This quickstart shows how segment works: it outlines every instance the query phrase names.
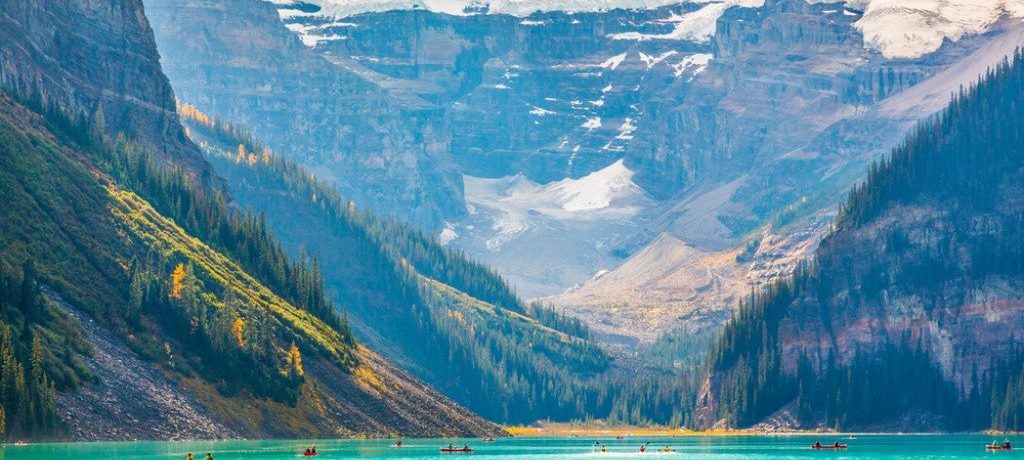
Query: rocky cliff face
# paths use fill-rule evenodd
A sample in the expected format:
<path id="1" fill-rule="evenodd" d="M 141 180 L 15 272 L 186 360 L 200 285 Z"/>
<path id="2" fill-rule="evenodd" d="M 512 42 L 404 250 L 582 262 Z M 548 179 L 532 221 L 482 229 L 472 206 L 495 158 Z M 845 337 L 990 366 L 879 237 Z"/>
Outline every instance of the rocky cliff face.
<path id="1" fill-rule="evenodd" d="M 431 228 L 438 228 L 443 216 L 460 215 L 462 210 L 462 179 L 452 167 L 447 149 L 448 135 L 437 104 L 418 95 L 418 88 L 410 88 L 347 57 L 315 54 L 281 24 L 274 5 L 257 0 L 175 0 L 147 2 L 147 13 L 153 21 L 166 70 L 181 97 L 222 118 L 252 127 L 258 137 L 275 150 L 300 160 L 322 178 L 334 181 L 357 204 Z"/>
<path id="2" fill-rule="evenodd" d="M 18 342 L 47 335 L 40 352 L 48 376 L 75 369 L 47 406 L 62 418 L 54 432 L 34 433 L 33 425 L 19 426 L 10 435 L 69 437 L 78 440 L 105 440 L 258 437 L 438 436 L 501 435 L 501 431 L 353 340 L 345 325 L 323 319 L 279 296 L 280 287 L 270 288 L 266 277 L 239 266 L 240 257 L 204 234 L 195 221 L 156 201 L 176 192 L 192 211 L 215 200 L 222 204 L 229 198 L 218 190 L 190 180 L 211 170 L 178 121 L 172 91 L 160 69 L 155 45 L 140 2 L 132 0 L 94 2 L 74 0 L 54 3 L 0 2 L 0 74 L 4 88 L 0 93 L 0 160 L 0 189 L 12 205 L 0 207 L 0 266 L 29 266 L 22 278 L 44 310 L 31 318 L 5 307 L 0 323 L 6 331 L 17 329 Z M 210 312 L 235 311 L 235 352 L 213 352 L 206 338 L 178 336 L 178 331 L 205 329 Z M 294 399 L 240 388 L 255 380 L 280 378 L 286 351 L 295 388 Z M 150 280 L 171 280 L 172 287 L 139 288 L 142 259 L 153 260 Z M 212 369 L 270 369 L 259 378 L 212 377 Z M 191 308 L 192 326 L 177 330 L 167 312 L 178 307 Z M 161 299 L 179 299 L 201 291 L 202 300 L 163 309 Z M 128 146 L 111 141 L 122 134 L 141 142 Z M 175 275 L 161 273 L 165 262 L 176 264 Z M 204 304 L 220 295 L 229 295 L 229 303 Z M 231 226 L 226 208 L 219 222 L 223 229 Z M 93 135 L 102 126 L 111 138 Z M 32 380 L 44 388 L 55 380 Z M 8 366 L 6 377 L 21 371 Z M 156 296 L 142 296 L 140 288 Z"/>
<path id="3" fill-rule="evenodd" d="M 803 422 L 831 424 L 843 419 L 864 426 L 907 414 L 860 410 L 860 397 L 876 386 L 893 393 L 886 397 L 902 410 L 925 410 L 944 418 L 928 426 L 967 427 L 1016 426 L 1012 408 L 1020 403 L 1011 377 L 1019 373 L 1019 331 L 1024 322 L 1024 286 L 1020 278 L 1024 263 L 1019 244 L 1023 227 L 1019 111 L 1022 60 L 1018 53 L 1011 64 L 1002 64 L 981 83 L 957 99 L 937 120 L 919 129 L 883 163 L 871 166 L 866 183 L 854 189 L 839 215 L 834 231 L 822 241 L 811 267 L 786 283 L 769 289 L 730 324 L 714 355 L 706 407 L 734 423 L 754 423 L 795 400 L 829 407 L 825 414 L 803 406 Z M 887 388 L 907 366 L 917 365 L 910 358 L 935 368 L 944 383 L 933 388 L 935 394 L 950 393 L 946 400 L 924 401 L 906 397 L 914 388 Z M 838 368 L 862 380 L 858 390 L 852 377 L 829 380 L 825 394 L 846 396 L 821 402 L 808 390 L 819 377 L 824 382 Z"/>
<path id="4" fill-rule="evenodd" d="M 741 277 L 691 294 L 689 286 L 659 290 L 666 295 L 638 307 L 680 306 L 675 318 L 699 305 L 723 302 L 774 274 L 788 272 L 800 251 L 815 247 L 822 221 L 840 195 L 861 173 L 865 164 L 894 144 L 916 121 L 942 108 L 959 85 L 973 80 L 1009 52 L 1022 37 L 1019 23 L 991 20 L 936 49 L 893 60 L 866 43 L 860 9 L 845 4 L 785 0 L 690 3 L 640 10 L 579 11 L 569 14 L 550 7 L 529 15 L 480 14 L 452 15 L 417 9 L 334 16 L 331 1 L 265 3 L 236 0 L 182 11 L 166 6 L 155 21 L 161 45 L 175 85 L 191 98 L 248 124 L 282 153 L 297 155 L 337 148 L 341 139 L 294 135 L 293 120 L 325 120 L 317 132 L 349 129 L 388 110 L 415 127 L 418 136 L 392 134 L 424 149 L 408 148 L 404 170 L 383 158 L 379 164 L 389 173 L 354 175 L 310 157 L 320 176 L 335 175 L 357 197 L 361 190 L 424 190 L 391 211 L 434 223 L 439 238 L 498 268 L 527 297 L 551 296 L 573 287 L 575 292 L 556 303 L 598 305 L 619 301 L 600 293 L 632 291 L 637 285 L 588 289 L 602 273 L 618 268 L 664 233 L 710 258 L 737 251 L 758 254 L 727 269 Z M 282 53 L 256 55 L 243 39 L 201 42 L 245 22 L 251 11 L 277 8 L 278 25 L 270 13 L 260 13 L 260 36 L 295 34 Z M 317 70 L 292 75 L 261 94 L 250 89 L 317 55 L 358 80 L 325 90 Z M 581 207 L 542 191 L 566 186 L 566 181 L 595 187 L 593 205 Z M 615 188 L 590 179 L 610 177 L 617 164 L 629 171 L 629 197 L 604 192 Z M 386 91 L 391 102 L 380 106 L 374 98 L 337 96 L 347 87 Z M 787 228 L 776 224 L 762 250 L 755 229 L 795 217 L 818 216 Z M 309 116 L 324 101 L 343 97 L 349 114 Z M 245 62 L 278 62 L 266 76 L 250 70 L 251 81 L 233 75 Z M 425 126 L 407 111 L 430 106 Z M 270 117 L 257 116 L 270 99 L 280 111 Z M 346 136 L 353 153 L 371 144 Z M 682 259 L 670 263 L 681 271 L 694 260 Z M 212 83 L 206 73 L 236 77 Z M 429 207 L 432 219 L 415 217 Z M 427 155 L 431 147 L 451 155 Z M 187 52 L 179 42 L 195 42 Z M 383 200 L 381 209 L 399 202 Z M 237 94 L 229 104 L 224 94 Z"/>
<path id="5" fill-rule="evenodd" d="M 55 105 L 69 113 L 80 114 L 91 121 L 100 115 L 109 133 L 123 133 L 145 143 L 171 160 L 182 161 L 195 168 L 204 168 L 199 152 L 184 135 L 175 110 L 173 90 L 162 72 L 152 32 L 140 1 L 97 2 L 82 0 L 40 3 L 5 0 L 0 5 L 0 85 L 23 100 L 38 99 L 45 105 Z"/>
<path id="6" fill-rule="evenodd" d="M 667 177 L 681 170 L 666 163 L 686 164 L 698 182 L 664 202 L 671 203 L 654 212 L 648 228 L 662 229 L 679 244 L 666 247 L 660 237 L 620 265 L 547 300 L 593 320 L 598 329 L 612 329 L 641 319 L 657 331 L 705 327 L 709 318 L 726 319 L 740 297 L 792 270 L 796 263 L 811 253 L 827 226 L 839 192 L 861 174 L 862 166 L 919 118 L 943 107 L 959 82 L 972 81 L 1014 49 L 1023 38 L 1019 27 L 995 28 L 990 35 L 944 48 L 941 53 L 914 61 L 888 61 L 861 46 L 858 33 L 849 27 L 857 17 L 827 5 L 821 9 L 800 2 L 767 4 L 762 12 L 738 9 L 725 13 L 712 40 L 717 55 L 678 100 L 653 101 L 664 106 L 661 129 L 639 130 L 630 154 L 645 155 L 636 161 L 665 165 L 648 169 L 638 168 L 635 180 L 649 191 L 658 190 L 657 182 L 682 183 L 689 179 Z M 619 331 L 649 341 L 649 330 L 625 327 Z M 767 220 L 771 228 L 736 238 Z"/>

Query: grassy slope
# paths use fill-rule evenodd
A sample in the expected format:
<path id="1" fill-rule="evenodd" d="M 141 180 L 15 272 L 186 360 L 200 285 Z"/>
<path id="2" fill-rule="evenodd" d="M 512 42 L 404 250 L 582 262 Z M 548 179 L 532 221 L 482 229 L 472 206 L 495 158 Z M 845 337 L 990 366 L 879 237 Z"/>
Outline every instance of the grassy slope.
<path id="1" fill-rule="evenodd" d="M 34 260 L 44 282 L 72 304 L 95 317 L 122 337 L 132 348 L 178 378 L 203 403 L 241 433 L 250 436 L 323 436 L 408 434 L 421 435 L 492 433 L 495 428 L 416 382 L 365 348 L 351 350 L 335 330 L 307 312 L 296 308 L 260 284 L 233 261 L 187 233 L 132 192 L 123 189 L 90 164 L 87 157 L 50 133 L 39 117 L 0 94 L 0 189 L 6 202 L 0 209 L 0 263 L 13 268 L 28 258 Z M 239 395 L 230 398 L 218 392 L 213 385 L 168 358 L 188 350 L 189 344 L 169 340 L 157 322 L 142 320 L 137 326 L 118 320 L 110 311 L 126 302 L 129 264 L 136 258 L 152 257 L 156 253 L 192 264 L 207 297 L 215 303 L 230 291 L 238 298 L 242 317 L 272 325 L 278 347 L 294 339 L 302 352 L 308 376 L 300 391 L 299 403 L 295 406 Z M 339 364 L 352 352 L 360 356 L 362 362 L 348 374 Z M 393 393 L 383 394 L 379 388 L 394 388 Z"/>
<path id="2" fill-rule="evenodd" d="M 451 286 L 453 281 L 472 279 L 491 284 L 493 275 L 483 269 L 451 261 L 429 265 L 439 259 L 464 257 L 457 253 L 440 250 L 435 243 L 416 231 L 405 232 L 401 225 L 362 216 L 347 209 L 344 202 L 335 202 L 313 192 L 315 179 L 286 177 L 278 169 L 277 159 L 266 161 L 258 153 L 254 161 L 239 161 L 236 145 L 230 146 L 193 122 L 189 124 L 192 136 L 200 140 L 217 173 L 225 177 L 235 199 L 242 206 L 266 214 L 268 222 L 294 254 L 302 250 L 317 256 L 324 269 L 325 280 L 337 303 L 347 309 L 359 333 L 369 344 L 462 404 L 492 420 L 519 423 L 548 417 L 563 420 L 586 416 L 595 404 L 594 388 L 584 381 L 606 369 L 607 357 L 596 346 L 543 325 L 517 305 L 504 309 Z M 431 272 L 430 267 L 446 266 L 455 268 Z M 503 290 L 490 288 L 483 292 L 499 292 Z M 416 256 L 408 252 L 418 245 Z"/>

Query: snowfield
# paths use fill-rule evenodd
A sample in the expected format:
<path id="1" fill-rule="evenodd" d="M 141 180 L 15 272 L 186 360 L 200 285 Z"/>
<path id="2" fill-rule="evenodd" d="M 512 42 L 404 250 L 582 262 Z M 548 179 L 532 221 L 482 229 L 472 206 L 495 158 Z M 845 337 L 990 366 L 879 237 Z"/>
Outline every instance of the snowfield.
<path id="1" fill-rule="evenodd" d="M 756 8 L 763 6 L 763 0 L 728 0 L 721 2 L 712 2 L 695 11 L 681 15 L 673 14 L 662 22 L 675 23 L 673 31 L 663 34 L 644 34 L 637 32 L 629 32 L 614 34 L 609 37 L 616 40 L 633 40 L 637 41 L 654 40 L 682 40 L 703 43 L 709 42 L 714 35 L 717 21 L 728 9 L 735 6 Z"/>
<path id="2" fill-rule="evenodd" d="M 865 46 L 876 49 L 888 58 L 917 58 L 938 50 L 945 40 L 957 41 L 967 35 L 984 33 L 1003 17 L 1018 19 L 1024 18 L 1024 0 L 860 0 L 848 2 L 848 7 L 862 7 L 864 15 L 854 24 L 864 35 Z"/>
<path id="3" fill-rule="evenodd" d="M 488 179 L 464 176 L 467 200 L 477 207 L 484 206 L 505 211 L 505 214 L 520 215 L 537 212 L 556 219 L 585 219 L 597 217 L 596 211 L 602 211 L 605 216 L 630 217 L 648 204 L 646 193 L 632 181 L 634 174 L 621 159 L 606 167 L 577 179 L 568 178 L 542 185 L 532 181 L 520 175 L 494 179 Z M 522 230 L 522 225 L 511 225 L 510 221 L 523 221 L 512 218 L 498 226 L 507 233 Z"/>
<path id="4" fill-rule="evenodd" d="M 765 0 L 303 0 L 321 8 L 320 13 L 305 13 L 288 6 L 298 3 L 293 0 L 264 0 L 279 6 L 282 20 L 286 22 L 302 16 L 330 16 L 341 18 L 364 13 L 412 9 L 423 9 L 439 13 L 462 16 L 483 13 L 526 17 L 537 12 L 563 11 L 568 12 L 590 12 L 617 9 L 651 9 L 685 3 L 701 4 L 699 9 L 683 14 L 674 13 L 659 22 L 674 24 L 673 30 L 662 34 L 623 32 L 610 35 L 611 39 L 636 41 L 673 40 L 707 43 L 714 34 L 717 21 L 728 9 L 735 7 L 760 8 Z M 843 13 L 847 15 L 863 14 L 854 25 L 863 34 L 865 46 L 879 51 L 884 57 L 892 59 L 910 59 L 922 57 L 939 49 L 946 40 L 955 42 L 966 36 L 984 33 L 1003 18 L 1024 19 L 1024 0 L 805 0 L 812 4 L 844 4 Z M 345 39 L 336 35 L 321 35 L 302 26 L 292 26 L 292 30 L 301 37 L 307 46 L 314 47 L 325 41 Z M 524 20 L 523 25 L 540 26 L 545 22 Z M 822 14 L 835 14 L 839 10 L 827 9 Z M 605 63 L 612 70 L 618 66 Z"/>

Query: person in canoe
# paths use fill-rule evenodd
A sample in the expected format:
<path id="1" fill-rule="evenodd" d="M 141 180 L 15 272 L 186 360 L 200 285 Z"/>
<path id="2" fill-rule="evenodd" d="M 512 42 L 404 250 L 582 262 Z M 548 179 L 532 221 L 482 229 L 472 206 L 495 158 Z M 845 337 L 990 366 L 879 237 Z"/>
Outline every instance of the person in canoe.
<path id="1" fill-rule="evenodd" d="M 821 441 L 820 443 L 820 439 L 819 441 L 815 441 L 817 442 L 812 446 L 815 448 L 819 448 L 819 450 L 822 446 Z"/>
<path id="2" fill-rule="evenodd" d="M 600 452 L 603 453 L 607 453 L 607 447 L 605 445 L 601 445 Z"/>
<path id="3" fill-rule="evenodd" d="M 213 457 L 212 453 L 207 453 L 205 460 L 214 460 L 214 455 Z"/>
<path id="4" fill-rule="evenodd" d="M 194 460 L 193 454 L 190 451 L 186 456 L 186 460 Z"/>
<path id="5" fill-rule="evenodd" d="M 667 445 L 665 445 L 661 450 L 661 452 L 665 453 L 669 453 L 674 451 Z"/>
<path id="6" fill-rule="evenodd" d="M 399 439 L 394 443 L 394 447 L 402 447 L 403 443 L 404 442 L 400 439 Z"/>
<path id="7" fill-rule="evenodd" d="M 1013 447 L 1007 447 L 1008 440 L 1001 444 L 994 439 L 990 444 L 986 445 L 986 449 L 991 450 L 1007 450 Z"/>
<path id="8" fill-rule="evenodd" d="M 841 445 L 837 440 L 833 445 L 834 448 L 840 448 L 841 446 Z"/>
<path id="9" fill-rule="evenodd" d="M 991 444 L 986 446 L 987 449 L 992 450 L 1012 450 L 1012 445 L 1007 438 L 1001 445 L 994 439 Z"/>

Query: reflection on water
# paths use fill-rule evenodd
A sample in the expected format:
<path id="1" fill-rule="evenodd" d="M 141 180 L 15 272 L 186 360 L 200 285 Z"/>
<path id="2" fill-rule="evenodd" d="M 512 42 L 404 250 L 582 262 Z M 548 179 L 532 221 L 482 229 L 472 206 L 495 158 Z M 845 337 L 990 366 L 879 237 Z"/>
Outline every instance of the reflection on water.
<path id="1" fill-rule="evenodd" d="M 7 445 L 0 452 L 0 460 L 47 460 L 66 459 L 183 460 L 187 452 L 192 452 L 197 460 L 202 460 L 209 451 L 218 460 L 254 459 L 275 460 L 303 458 L 303 449 L 315 444 L 318 451 L 317 459 L 404 459 L 411 460 L 464 458 L 496 460 L 501 459 L 558 459 L 591 458 L 606 459 L 663 458 L 731 460 L 794 459 L 861 459 L 874 460 L 991 458 L 992 455 L 1017 456 L 1016 452 L 986 452 L 984 446 L 993 439 L 982 435 L 863 435 L 841 441 L 850 445 L 846 451 L 814 451 L 809 447 L 816 440 L 828 445 L 840 438 L 827 435 L 778 436 L 630 437 L 622 440 L 605 437 L 500 439 L 489 444 L 477 439 L 406 439 L 401 447 L 395 447 L 392 440 L 161 442 L 52 444 L 20 446 Z M 442 454 L 439 449 L 450 444 L 460 448 L 465 443 L 475 449 L 473 453 Z M 1024 437 L 1009 437 L 1012 442 L 1024 441 Z M 599 445 L 605 445 L 607 452 L 601 453 Z M 667 445 L 673 452 L 660 452 Z M 646 452 L 639 452 L 642 445 L 647 445 Z"/>

